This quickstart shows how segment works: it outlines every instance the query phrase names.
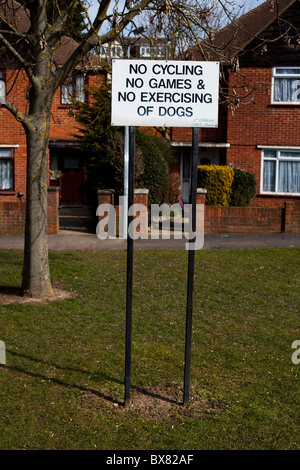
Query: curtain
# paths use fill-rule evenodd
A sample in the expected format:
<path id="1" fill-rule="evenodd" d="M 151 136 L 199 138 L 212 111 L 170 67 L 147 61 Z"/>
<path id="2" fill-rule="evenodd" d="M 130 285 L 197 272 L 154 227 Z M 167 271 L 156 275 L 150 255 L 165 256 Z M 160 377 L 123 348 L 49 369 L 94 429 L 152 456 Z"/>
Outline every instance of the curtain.
<path id="1" fill-rule="evenodd" d="M 13 165 L 11 160 L 0 160 L 0 189 L 4 190 L 9 189 L 13 189 Z"/>
<path id="2" fill-rule="evenodd" d="M 300 193 L 300 162 L 288 162 L 280 161 L 279 165 L 278 186 L 278 192 L 293 193 Z"/>
<path id="3" fill-rule="evenodd" d="M 274 102 L 300 102 L 300 80 L 296 79 L 288 78 L 283 79 L 281 78 L 275 78 L 274 87 Z"/>
<path id="4" fill-rule="evenodd" d="M 65 83 L 61 85 L 61 103 L 64 104 L 70 104 L 74 91 L 74 87 L 73 83 L 70 79 L 65 82 Z"/>
<path id="5" fill-rule="evenodd" d="M 263 191 L 270 192 L 275 192 L 275 188 L 276 168 L 276 162 L 274 161 L 266 160 L 264 161 L 263 172 Z"/>
<path id="6" fill-rule="evenodd" d="M 76 75 L 76 99 L 81 102 L 85 102 L 85 88 L 84 90 L 85 83 L 85 79 L 83 74 L 80 74 Z"/>

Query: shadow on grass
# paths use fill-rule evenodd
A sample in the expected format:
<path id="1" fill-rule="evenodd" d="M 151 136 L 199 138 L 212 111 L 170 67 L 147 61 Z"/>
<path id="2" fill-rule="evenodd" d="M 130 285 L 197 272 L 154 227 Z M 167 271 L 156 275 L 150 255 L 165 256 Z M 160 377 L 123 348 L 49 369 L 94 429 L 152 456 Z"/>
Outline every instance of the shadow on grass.
<path id="1" fill-rule="evenodd" d="M 74 383 L 69 383 L 58 378 L 50 377 L 41 373 L 38 373 L 27 370 L 17 366 L 6 365 L 5 367 L 6 369 L 22 373 L 28 376 L 33 378 L 37 378 L 51 382 L 57 385 L 62 386 L 68 388 L 73 388 L 83 392 L 87 392 L 91 393 L 100 398 L 110 403 L 117 404 L 122 407 L 123 403 L 119 402 L 112 397 L 104 394 L 97 390 Z M 20 357 L 31 360 L 35 362 L 50 366 L 62 370 L 68 370 L 71 372 L 83 373 L 88 374 L 88 371 L 83 371 L 79 369 L 58 366 L 26 355 L 17 353 L 8 349 L 7 353 Z M 115 379 L 109 379 L 115 382 Z"/>
<path id="2" fill-rule="evenodd" d="M 132 388 L 137 391 L 141 394 L 148 396 L 155 399 L 158 399 L 164 402 L 177 405 L 181 405 L 183 403 L 180 401 L 178 401 L 171 398 L 162 396 L 161 394 L 150 391 L 144 388 L 139 387 L 135 387 L 133 386 Z"/>
<path id="3" fill-rule="evenodd" d="M 21 297 L 21 287 L 9 286 L 0 286 L 0 294 L 10 296 L 17 296 Z"/>
<path id="4" fill-rule="evenodd" d="M 13 370 L 27 375 L 34 378 L 39 378 L 67 388 L 73 388 L 83 392 L 89 392 L 113 405 L 124 406 L 124 402 L 121 402 L 108 395 L 102 393 L 95 389 L 72 383 L 69 383 L 57 378 L 49 377 L 45 375 L 26 370 L 19 367 L 6 365 L 5 369 Z M 34 362 L 53 367 L 60 370 L 92 375 L 90 371 L 65 366 L 55 365 L 41 359 L 34 358 L 25 354 L 17 353 L 7 348 L 7 353 L 19 357 L 30 360 Z M 132 385 L 131 388 L 141 394 L 156 399 L 158 399 L 167 403 L 179 405 L 182 403 L 169 397 L 163 396 L 159 393 L 152 392 L 142 387 Z M 123 385 L 123 382 L 113 377 L 111 377 L 102 372 L 97 372 L 97 375 L 108 381 L 114 382 L 119 385 Z"/>

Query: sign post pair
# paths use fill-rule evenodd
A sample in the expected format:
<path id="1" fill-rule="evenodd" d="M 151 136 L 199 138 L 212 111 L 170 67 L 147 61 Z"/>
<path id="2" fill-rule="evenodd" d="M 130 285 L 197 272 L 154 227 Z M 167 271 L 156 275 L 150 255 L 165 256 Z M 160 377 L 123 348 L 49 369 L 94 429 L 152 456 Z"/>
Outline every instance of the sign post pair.
<path id="1" fill-rule="evenodd" d="M 132 206 L 134 201 L 134 166 L 135 126 L 162 127 L 187 127 L 192 128 L 192 161 L 190 203 L 192 207 L 192 231 L 196 234 L 196 209 L 197 175 L 199 137 L 199 128 L 216 128 L 218 124 L 219 78 L 219 63 L 215 62 L 139 60 L 128 60 L 117 59 L 112 62 L 112 110 L 111 125 L 116 126 L 129 126 L 129 170 L 128 193 L 128 208 Z M 132 302 L 133 266 L 133 239 L 128 235 L 127 240 L 127 270 L 126 315 L 125 363 L 125 407 L 130 407 L 131 373 Z M 192 322 L 194 279 L 194 270 L 195 250 L 189 250 L 188 261 L 185 349 L 184 384 L 183 404 L 187 405 L 189 401 L 191 354 Z M 128 216 L 128 228 L 132 221 L 132 216 Z"/>

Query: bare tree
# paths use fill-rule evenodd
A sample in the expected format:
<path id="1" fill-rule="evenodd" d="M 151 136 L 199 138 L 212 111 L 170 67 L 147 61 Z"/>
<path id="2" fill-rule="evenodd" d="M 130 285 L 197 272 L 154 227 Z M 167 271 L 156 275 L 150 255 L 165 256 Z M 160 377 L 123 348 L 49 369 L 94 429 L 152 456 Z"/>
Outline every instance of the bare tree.
<path id="1" fill-rule="evenodd" d="M 25 110 L 18 109 L 7 97 L 1 99 L 1 103 L 22 125 L 26 133 L 27 149 L 27 176 L 26 219 L 22 293 L 32 296 L 46 296 L 52 293 L 48 260 L 47 233 L 47 167 L 50 119 L 53 99 L 57 89 L 72 73 L 76 67 L 88 58 L 90 51 L 100 45 L 114 41 L 130 24 L 134 28 L 139 26 L 139 17 L 147 11 L 150 15 L 153 38 L 166 25 L 174 21 L 181 29 L 175 30 L 171 39 L 177 48 L 176 41 L 183 34 L 201 47 L 199 30 L 209 35 L 213 29 L 211 25 L 216 24 L 218 11 L 210 6 L 218 3 L 225 15 L 230 15 L 230 6 L 233 2 L 198 0 L 135 0 L 123 2 L 107 0 L 98 0 L 98 9 L 94 21 L 90 19 L 85 0 L 23 0 L 19 2 L 12 0 L 0 0 L 0 44 L 17 65 L 16 74 L 25 72 L 28 82 L 28 103 Z M 56 53 L 66 35 L 73 36 L 72 20 L 80 7 L 85 29 L 79 37 L 76 33 L 76 42 L 72 42 L 72 51 L 62 64 L 56 62 Z M 22 11 L 22 22 L 20 25 L 20 15 Z M 180 48 L 184 49 L 186 45 L 182 44 Z"/>
<path id="2" fill-rule="evenodd" d="M 1 10 L 0 42 L 25 74 L 29 81 L 28 104 L 26 111 L 17 109 L 13 103 L 4 98 L 1 101 L 2 106 L 9 110 L 22 125 L 26 133 L 27 149 L 27 175 L 26 222 L 22 290 L 23 294 L 42 297 L 52 293 L 49 270 L 47 239 L 47 167 L 50 119 L 53 99 L 56 90 L 72 73 L 75 67 L 82 62 L 92 48 L 100 43 L 112 41 L 129 22 L 148 6 L 151 0 L 142 0 L 135 3 L 120 15 L 108 15 L 108 9 L 111 2 L 107 0 L 100 1 L 98 11 L 92 23 L 89 18 L 88 13 L 83 2 L 76 0 L 65 2 L 55 2 L 48 0 L 25 0 L 20 3 L 12 0 L 1 1 Z M 61 44 L 62 34 L 66 31 L 68 23 L 78 5 L 81 5 L 85 15 L 85 22 L 87 29 L 80 42 L 73 46 L 73 51 L 61 66 L 56 63 L 55 52 Z M 103 34 L 99 33 L 105 21 L 110 21 L 112 27 Z M 22 9 L 25 13 L 21 27 L 18 23 Z M 51 23 L 49 21 L 49 4 L 52 10 Z M 9 30 L 5 25 L 10 25 Z"/>

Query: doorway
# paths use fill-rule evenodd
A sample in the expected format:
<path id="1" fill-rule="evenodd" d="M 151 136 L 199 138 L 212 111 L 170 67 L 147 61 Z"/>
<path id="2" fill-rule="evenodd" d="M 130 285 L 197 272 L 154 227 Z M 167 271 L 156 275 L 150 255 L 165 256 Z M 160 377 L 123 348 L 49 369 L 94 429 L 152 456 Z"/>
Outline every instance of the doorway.
<path id="1" fill-rule="evenodd" d="M 80 150 L 73 148 L 56 147 L 52 149 L 50 146 L 50 167 L 51 173 L 58 176 L 56 185 L 60 185 L 60 203 L 63 205 L 80 205 L 85 204 L 84 184 L 85 182 L 85 173 L 82 160 L 82 154 Z M 55 185 L 55 181 L 52 180 L 52 185 Z"/>
<path id="2" fill-rule="evenodd" d="M 181 184 L 181 198 L 184 203 L 189 203 L 191 186 L 191 173 L 192 151 L 192 147 L 183 147 L 181 154 L 180 174 Z M 226 165 L 226 150 L 227 144 L 213 146 L 214 145 L 210 144 L 206 147 L 200 147 L 198 153 L 198 165 Z"/>

